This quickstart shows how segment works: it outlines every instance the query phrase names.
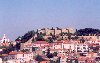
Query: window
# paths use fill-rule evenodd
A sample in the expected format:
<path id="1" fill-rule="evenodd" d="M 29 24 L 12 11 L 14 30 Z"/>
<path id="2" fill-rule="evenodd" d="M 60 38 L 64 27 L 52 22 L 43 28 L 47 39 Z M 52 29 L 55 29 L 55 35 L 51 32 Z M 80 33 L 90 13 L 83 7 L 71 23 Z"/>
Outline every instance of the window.
<path id="1" fill-rule="evenodd" d="M 87 45 L 82 45 L 85 46 Z"/>
<path id="2" fill-rule="evenodd" d="M 23 56 L 24 58 L 24 53 Z"/>
<path id="3" fill-rule="evenodd" d="M 80 47 L 77 47 L 77 49 L 80 49 Z"/>
<path id="4" fill-rule="evenodd" d="M 83 47 L 83 49 L 86 49 L 86 47 Z"/>
<path id="5" fill-rule="evenodd" d="M 75 63 L 75 60 L 73 60 L 72 63 Z"/>

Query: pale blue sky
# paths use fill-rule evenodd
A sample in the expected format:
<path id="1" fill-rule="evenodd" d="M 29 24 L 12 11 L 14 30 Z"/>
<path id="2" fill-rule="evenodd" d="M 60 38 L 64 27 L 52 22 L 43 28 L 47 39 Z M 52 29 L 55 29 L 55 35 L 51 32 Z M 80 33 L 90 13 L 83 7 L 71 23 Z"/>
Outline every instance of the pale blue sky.
<path id="1" fill-rule="evenodd" d="M 9 38 L 14 40 L 17 36 L 21 36 L 28 31 L 31 30 L 44 27 L 72 27 L 80 29 L 81 28 L 91 27 L 94 28 L 99 28 L 100 26 L 100 0 L 0 0 L 0 36 L 1 38 L 4 33 L 9 37 Z"/>

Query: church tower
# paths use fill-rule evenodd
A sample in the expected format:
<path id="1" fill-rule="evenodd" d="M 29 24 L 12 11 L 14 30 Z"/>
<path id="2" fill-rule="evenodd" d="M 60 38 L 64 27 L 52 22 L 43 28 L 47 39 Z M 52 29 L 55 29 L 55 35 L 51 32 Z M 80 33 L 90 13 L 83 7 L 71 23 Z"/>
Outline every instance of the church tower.
<path id="1" fill-rule="evenodd" d="M 1 38 L 1 43 L 4 43 L 9 42 L 9 38 L 8 40 L 5 34 L 4 35 L 2 39 Z"/>

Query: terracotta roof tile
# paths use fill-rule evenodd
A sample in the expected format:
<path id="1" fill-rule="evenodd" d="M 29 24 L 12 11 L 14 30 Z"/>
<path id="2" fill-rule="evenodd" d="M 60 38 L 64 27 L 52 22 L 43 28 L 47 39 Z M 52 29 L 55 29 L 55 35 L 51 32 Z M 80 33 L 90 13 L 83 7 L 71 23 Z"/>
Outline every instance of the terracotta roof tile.
<path id="1" fill-rule="evenodd" d="M 33 46 L 33 44 L 27 44 L 24 46 Z"/>
<path id="2" fill-rule="evenodd" d="M 17 52 L 17 54 L 25 54 L 22 52 Z"/>
<path id="3" fill-rule="evenodd" d="M 87 59 L 84 57 L 79 57 L 78 60 L 81 61 L 85 61 Z"/>
<path id="4" fill-rule="evenodd" d="M 34 44 L 50 44 L 48 42 L 44 41 L 38 41 L 34 42 Z"/>
<path id="5" fill-rule="evenodd" d="M 9 54 L 13 55 L 18 53 L 14 51 L 9 53 Z"/>
<path id="6" fill-rule="evenodd" d="M 2 54 L 2 56 L 8 56 L 8 54 Z"/>
<path id="7" fill-rule="evenodd" d="M 46 63 L 50 61 L 48 61 L 42 61 L 39 63 Z"/>

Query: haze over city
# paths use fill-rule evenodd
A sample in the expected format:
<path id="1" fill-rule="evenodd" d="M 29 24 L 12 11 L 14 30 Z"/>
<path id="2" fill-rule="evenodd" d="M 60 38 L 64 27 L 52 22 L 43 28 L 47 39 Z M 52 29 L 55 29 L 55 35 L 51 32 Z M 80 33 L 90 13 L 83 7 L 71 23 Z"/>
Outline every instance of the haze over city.
<path id="1" fill-rule="evenodd" d="M 5 34 L 12 40 L 14 40 L 16 37 L 21 36 L 28 31 L 35 29 L 46 27 L 63 27 L 61 28 L 69 27 L 78 28 L 76 29 L 85 28 L 98 28 L 99 30 L 100 24 L 100 0 L 0 0 L 0 38 Z"/>

